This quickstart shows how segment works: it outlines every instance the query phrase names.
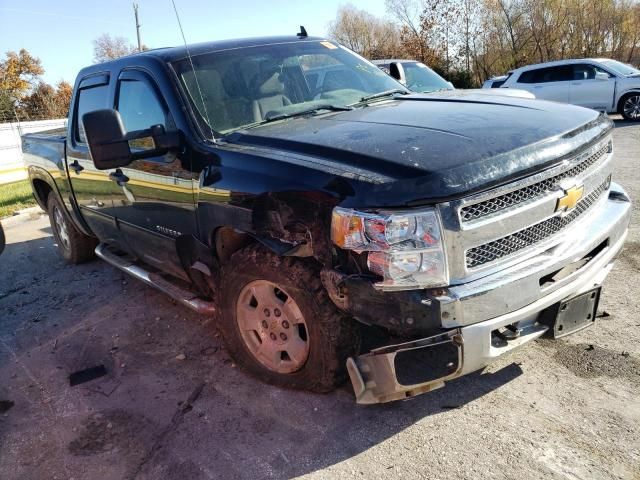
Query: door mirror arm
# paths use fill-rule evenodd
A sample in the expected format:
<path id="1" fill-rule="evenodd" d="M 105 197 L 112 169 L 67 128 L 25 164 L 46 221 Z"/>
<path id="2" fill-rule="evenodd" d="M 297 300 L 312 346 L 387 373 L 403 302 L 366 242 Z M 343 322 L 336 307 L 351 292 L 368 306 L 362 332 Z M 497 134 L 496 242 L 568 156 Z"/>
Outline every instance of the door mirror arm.
<path id="1" fill-rule="evenodd" d="M 163 125 L 159 124 L 147 129 L 128 132 L 123 138 L 128 142 L 134 140 L 145 138 L 153 138 L 154 148 L 130 153 L 131 161 L 164 155 L 171 151 L 178 151 L 183 143 L 181 135 L 179 131 L 166 132 Z"/>

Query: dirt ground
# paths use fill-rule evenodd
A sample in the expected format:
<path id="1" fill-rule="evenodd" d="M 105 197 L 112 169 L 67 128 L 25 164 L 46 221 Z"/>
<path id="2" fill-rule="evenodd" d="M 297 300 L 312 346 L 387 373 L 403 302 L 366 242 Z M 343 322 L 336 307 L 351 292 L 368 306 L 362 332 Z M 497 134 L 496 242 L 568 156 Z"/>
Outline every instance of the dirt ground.
<path id="1" fill-rule="evenodd" d="M 6 228 L 9 245 L 0 259 L 0 479 L 249 479 L 302 477 L 318 479 L 640 479 L 640 217 L 638 213 L 640 202 L 640 125 L 619 122 L 615 131 L 616 166 L 615 179 L 637 200 L 627 246 L 606 283 L 601 308 L 610 315 L 600 319 L 595 326 L 560 341 L 539 341 L 506 357 L 483 372 L 451 382 L 443 389 L 403 402 L 367 407 L 357 406 L 347 385 L 332 394 L 320 395 L 276 389 L 246 375 L 231 362 L 212 323 L 100 261 L 74 267 L 66 266 L 56 254 L 47 218 L 11 219 Z M 107 376 L 70 388 L 69 373 L 97 365 L 105 365 Z"/>

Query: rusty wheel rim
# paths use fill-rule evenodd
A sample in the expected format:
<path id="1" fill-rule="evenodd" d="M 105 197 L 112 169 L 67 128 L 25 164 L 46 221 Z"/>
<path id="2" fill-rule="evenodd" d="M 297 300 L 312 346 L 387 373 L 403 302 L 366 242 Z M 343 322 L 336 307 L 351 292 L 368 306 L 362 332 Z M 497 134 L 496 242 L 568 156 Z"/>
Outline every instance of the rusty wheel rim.
<path id="1" fill-rule="evenodd" d="M 256 360 L 265 367 L 274 372 L 284 374 L 292 373 L 301 369 L 307 361 L 309 354 L 309 341 L 307 325 L 300 309 L 295 301 L 289 294 L 274 283 L 264 280 L 255 280 L 243 287 L 238 298 L 236 308 L 236 319 L 240 333 L 246 347 Z"/>

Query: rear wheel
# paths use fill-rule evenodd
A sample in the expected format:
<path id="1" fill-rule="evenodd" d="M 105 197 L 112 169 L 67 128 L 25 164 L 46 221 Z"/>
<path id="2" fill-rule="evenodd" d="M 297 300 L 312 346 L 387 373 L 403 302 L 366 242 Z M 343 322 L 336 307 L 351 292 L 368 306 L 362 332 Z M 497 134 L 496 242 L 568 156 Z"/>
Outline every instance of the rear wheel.
<path id="1" fill-rule="evenodd" d="M 77 264 L 85 262 L 94 258 L 94 250 L 98 243 L 97 239 L 88 236 L 79 231 L 71 221 L 65 209 L 54 195 L 50 193 L 47 203 L 47 208 L 54 237 L 58 245 L 58 249 L 65 261 L 71 264 Z"/>
<path id="2" fill-rule="evenodd" d="M 320 280 L 319 270 L 312 262 L 290 257 L 280 257 L 258 245 L 252 245 L 235 253 L 222 269 L 218 301 L 220 307 L 219 326 L 230 354 L 239 365 L 259 379 L 278 386 L 321 392 L 331 391 L 346 378 L 345 364 L 348 357 L 358 352 L 360 345 L 360 333 L 354 321 L 340 312 L 330 300 Z"/>
<path id="3" fill-rule="evenodd" d="M 620 104 L 619 112 L 626 120 L 633 121 L 640 121 L 640 93 L 631 93 L 626 95 L 621 99 Z"/>

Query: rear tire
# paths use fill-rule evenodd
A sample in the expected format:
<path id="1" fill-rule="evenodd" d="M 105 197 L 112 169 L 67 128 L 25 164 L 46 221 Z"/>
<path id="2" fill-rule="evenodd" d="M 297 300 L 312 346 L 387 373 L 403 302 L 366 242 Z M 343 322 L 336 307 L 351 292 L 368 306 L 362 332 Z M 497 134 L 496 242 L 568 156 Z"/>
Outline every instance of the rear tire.
<path id="1" fill-rule="evenodd" d="M 640 121 L 640 92 L 633 92 L 623 96 L 620 101 L 618 110 L 625 120 L 635 122 Z"/>
<path id="2" fill-rule="evenodd" d="M 47 202 L 47 208 L 51 226 L 55 240 L 58 246 L 58 251 L 67 263 L 72 264 L 79 264 L 90 260 L 95 257 L 95 249 L 98 243 L 97 239 L 84 234 L 77 229 L 69 217 L 64 207 L 54 194 L 49 194 Z"/>
<path id="3" fill-rule="evenodd" d="M 237 364 L 259 379 L 276 386 L 320 392 L 331 391 L 346 379 L 346 359 L 360 351 L 360 332 L 354 320 L 340 312 L 330 300 L 321 282 L 319 268 L 311 261 L 290 257 L 280 257 L 260 245 L 250 245 L 234 254 L 221 270 L 218 298 L 219 311 L 218 324 L 230 354 Z"/>

